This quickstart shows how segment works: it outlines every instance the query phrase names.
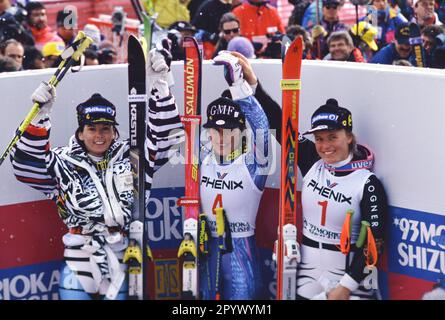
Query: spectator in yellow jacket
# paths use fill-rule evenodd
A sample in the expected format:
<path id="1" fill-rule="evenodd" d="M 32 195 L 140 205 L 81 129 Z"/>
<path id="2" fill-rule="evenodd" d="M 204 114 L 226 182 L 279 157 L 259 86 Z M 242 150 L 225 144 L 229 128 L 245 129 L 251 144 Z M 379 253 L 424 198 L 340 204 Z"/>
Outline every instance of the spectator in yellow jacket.
<path id="1" fill-rule="evenodd" d="M 153 0 L 153 7 L 155 12 L 158 13 L 157 24 L 163 28 L 166 28 L 176 21 L 190 21 L 190 14 L 187 8 L 187 6 L 191 0 Z"/>

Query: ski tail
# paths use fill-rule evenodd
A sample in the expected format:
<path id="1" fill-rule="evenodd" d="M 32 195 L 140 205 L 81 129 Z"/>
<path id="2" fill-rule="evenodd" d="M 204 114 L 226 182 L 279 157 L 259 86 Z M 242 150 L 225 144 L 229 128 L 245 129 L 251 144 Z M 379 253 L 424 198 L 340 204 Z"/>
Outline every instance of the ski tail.
<path id="1" fill-rule="evenodd" d="M 182 266 L 182 299 L 199 299 L 199 292 L 198 269 L 199 265 L 199 220 L 200 210 L 199 187 L 199 165 L 201 109 L 201 85 L 202 57 L 196 39 L 192 37 L 184 37 L 185 54 L 184 69 L 184 114 L 181 118 L 185 129 L 186 137 L 186 144 L 185 155 L 186 159 L 185 170 L 185 196 L 179 200 L 179 205 L 184 206 L 185 214 L 183 228 L 183 239 L 178 252 L 178 257 Z"/>
<path id="2" fill-rule="evenodd" d="M 283 118 L 282 119 L 282 141 L 280 198 L 280 207 L 278 233 L 278 242 L 276 247 L 277 267 L 277 299 L 295 299 L 296 295 L 297 248 L 297 231 L 296 227 L 297 201 L 297 180 L 298 138 L 299 102 L 301 61 L 302 57 L 302 37 L 297 37 L 290 45 L 286 51 L 283 63 L 283 77 L 281 82 Z"/>
<path id="3" fill-rule="evenodd" d="M 143 250 L 147 247 L 147 238 L 145 224 L 146 196 L 145 173 L 145 156 L 146 122 L 145 124 L 147 99 L 146 90 L 145 59 L 144 51 L 138 39 L 131 34 L 128 41 L 128 89 L 130 141 L 130 158 L 133 174 L 134 201 L 133 214 L 133 221 L 130 225 L 130 244 L 125 253 L 124 260 L 128 265 L 129 281 L 129 299 L 134 300 L 140 300 L 147 299 L 146 278 L 146 271 L 148 260 L 148 254 Z"/>

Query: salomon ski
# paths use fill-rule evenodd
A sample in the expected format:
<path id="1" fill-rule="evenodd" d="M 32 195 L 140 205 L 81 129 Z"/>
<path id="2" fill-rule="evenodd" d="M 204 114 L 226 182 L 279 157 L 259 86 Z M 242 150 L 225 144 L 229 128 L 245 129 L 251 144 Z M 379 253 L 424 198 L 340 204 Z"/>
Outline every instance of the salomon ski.
<path id="1" fill-rule="evenodd" d="M 182 266 L 182 299 L 199 299 L 198 263 L 199 259 L 198 242 L 198 225 L 200 209 L 199 190 L 199 176 L 200 125 L 201 119 L 200 113 L 201 75 L 202 60 L 197 41 L 192 37 L 184 37 L 185 54 L 184 71 L 184 114 L 181 118 L 186 134 L 186 143 L 185 156 L 186 160 L 185 171 L 185 196 L 179 200 L 179 205 L 184 206 L 185 212 L 183 226 L 183 238 L 178 253 L 178 257 Z"/>

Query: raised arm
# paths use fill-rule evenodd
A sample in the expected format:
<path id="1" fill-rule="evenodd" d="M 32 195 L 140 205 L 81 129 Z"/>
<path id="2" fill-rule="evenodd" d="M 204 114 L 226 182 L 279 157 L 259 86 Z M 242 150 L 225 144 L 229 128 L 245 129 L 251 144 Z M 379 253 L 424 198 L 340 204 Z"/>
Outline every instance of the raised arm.
<path id="1" fill-rule="evenodd" d="M 242 67 L 244 78 L 252 88 L 254 92 L 254 97 L 258 100 L 259 104 L 263 109 L 267 117 L 270 127 L 272 135 L 274 135 L 278 143 L 281 144 L 281 132 L 282 110 L 280 106 L 265 90 L 255 74 L 251 65 L 247 58 L 246 58 L 241 54 L 237 52 L 231 52 L 231 54 L 239 58 L 239 61 Z M 314 143 L 300 135 L 299 134 L 298 155 L 299 153 L 298 161 L 298 165 L 303 176 L 307 173 L 314 163 L 320 159 L 315 149 Z"/>
<path id="2" fill-rule="evenodd" d="M 241 108 L 252 131 L 252 148 L 250 154 L 246 159 L 246 164 L 252 178 L 259 189 L 263 189 L 268 175 L 269 155 L 269 122 L 263 109 L 257 100 L 253 95 L 253 91 L 247 82 L 243 77 L 243 70 L 238 57 L 226 52 L 221 52 L 214 60 L 215 64 L 220 64 L 225 66 L 225 77 L 230 87 L 230 90 L 233 100 L 240 104 Z"/>
<path id="3" fill-rule="evenodd" d="M 162 42 L 157 44 L 155 48 L 150 51 L 147 64 L 147 71 L 149 79 L 149 84 L 150 96 L 148 108 L 148 117 L 146 146 L 147 158 L 150 163 L 149 167 L 156 171 L 161 166 L 167 162 L 172 155 L 176 152 L 176 148 L 171 148 L 183 141 L 183 133 L 177 106 L 174 98 L 170 91 L 170 87 L 173 83 L 170 67 L 172 57 L 170 51 L 169 40 L 165 39 Z"/>
<path id="4" fill-rule="evenodd" d="M 54 200 L 57 196 L 57 186 L 56 177 L 54 171 L 54 165 L 56 161 L 56 154 L 50 150 L 49 143 L 50 127 L 51 129 L 50 119 L 50 115 L 56 95 L 55 88 L 47 83 L 42 82 L 32 95 L 32 101 L 42 104 L 39 112 L 18 142 L 12 150 L 10 157 L 14 174 L 18 180 L 39 191 L 44 193 L 49 198 Z"/>

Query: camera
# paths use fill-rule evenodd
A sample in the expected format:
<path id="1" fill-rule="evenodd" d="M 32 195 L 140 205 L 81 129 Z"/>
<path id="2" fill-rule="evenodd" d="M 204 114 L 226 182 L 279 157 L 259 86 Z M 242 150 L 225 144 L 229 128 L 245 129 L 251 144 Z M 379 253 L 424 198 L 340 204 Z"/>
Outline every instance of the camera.
<path id="1" fill-rule="evenodd" d="M 284 35 L 279 32 L 277 32 L 273 34 L 268 34 L 267 36 L 270 40 L 267 46 L 263 55 L 265 57 L 275 59 L 280 59 L 281 57 L 281 42 Z"/>
<path id="2" fill-rule="evenodd" d="M 116 6 L 112 14 L 111 19 L 113 25 L 112 30 L 114 33 L 118 34 L 123 35 L 125 27 L 125 24 L 126 14 L 124 11 L 123 7 L 119 6 Z"/>

